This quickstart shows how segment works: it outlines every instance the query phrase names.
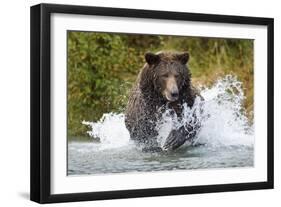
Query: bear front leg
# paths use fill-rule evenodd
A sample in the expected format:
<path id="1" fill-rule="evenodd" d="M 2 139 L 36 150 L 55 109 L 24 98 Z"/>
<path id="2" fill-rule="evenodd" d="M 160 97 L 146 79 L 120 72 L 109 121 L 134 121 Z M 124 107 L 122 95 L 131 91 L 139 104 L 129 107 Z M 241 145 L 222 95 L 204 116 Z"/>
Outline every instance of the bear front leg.
<path id="1" fill-rule="evenodd" d="M 167 138 L 163 147 L 162 147 L 165 151 L 169 150 L 173 150 L 176 149 L 182 145 L 188 140 L 192 142 L 194 142 L 193 141 L 198 133 L 199 129 L 200 131 L 201 126 L 200 122 L 198 122 L 194 125 L 188 124 L 186 127 L 182 126 L 178 129 L 176 129 L 172 130 Z"/>
<path id="2" fill-rule="evenodd" d="M 180 127 L 180 128 L 176 130 L 172 130 L 166 140 L 165 143 L 162 148 L 165 151 L 173 150 L 176 149 L 185 143 L 188 137 L 185 131 L 184 127 Z"/>

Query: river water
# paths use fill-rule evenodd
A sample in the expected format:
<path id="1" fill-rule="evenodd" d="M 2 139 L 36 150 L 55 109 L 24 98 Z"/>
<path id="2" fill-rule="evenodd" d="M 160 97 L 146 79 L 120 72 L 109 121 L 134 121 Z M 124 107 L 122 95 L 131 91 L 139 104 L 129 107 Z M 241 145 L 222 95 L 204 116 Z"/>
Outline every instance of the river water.
<path id="1" fill-rule="evenodd" d="M 197 115 L 202 123 L 202 127 L 194 143 L 186 143 L 175 151 L 150 153 L 139 150 L 130 140 L 129 134 L 124 123 L 124 114 L 107 113 L 97 122 L 83 121 L 92 129 L 88 132 L 90 136 L 99 138 L 101 142 L 68 142 L 68 175 L 102 174 L 109 173 L 143 172 L 156 171 L 183 170 L 246 167 L 254 167 L 254 125 L 248 119 L 243 108 L 244 95 L 242 88 L 242 83 L 232 76 L 228 76 L 219 80 L 210 88 L 202 88 L 201 94 L 204 98 L 204 107 L 203 111 L 197 110 L 201 103 L 198 99 L 193 108 L 185 108 L 183 116 L 185 121 L 178 123 L 176 117 L 170 116 L 170 113 L 164 113 L 162 118 L 157 125 L 159 132 L 158 141 L 160 146 L 164 143 L 167 136 L 172 129 L 190 122 L 191 114 L 200 111 Z"/>
<path id="2" fill-rule="evenodd" d="M 97 174 L 104 173 L 144 172 L 151 171 L 190 169 L 222 168 L 245 167 L 249 167 L 253 166 L 253 147 L 245 146 L 235 146 L 219 147 L 215 148 L 201 145 L 193 147 L 184 146 L 174 152 L 150 153 L 144 153 L 133 147 L 123 147 L 112 150 L 112 149 L 99 150 L 98 144 L 83 142 L 85 143 L 73 142 L 69 144 L 69 150 L 68 173 L 70 175 Z"/>

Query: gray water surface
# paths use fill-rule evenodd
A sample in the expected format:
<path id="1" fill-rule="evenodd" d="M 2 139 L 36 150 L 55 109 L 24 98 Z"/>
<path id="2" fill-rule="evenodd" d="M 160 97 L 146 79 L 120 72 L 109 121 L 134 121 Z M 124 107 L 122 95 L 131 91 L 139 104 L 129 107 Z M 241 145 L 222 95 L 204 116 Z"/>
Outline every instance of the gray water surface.
<path id="1" fill-rule="evenodd" d="M 226 146 L 208 146 L 204 145 L 194 146 L 183 146 L 177 150 L 170 152 L 146 153 L 139 150 L 132 145 L 117 148 L 101 149 L 99 143 L 85 142 L 69 142 L 68 147 L 68 175 L 100 174 L 111 173 L 138 172 L 158 171 L 181 170 L 201 169 L 220 168 L 249 167 L 253 167 L 254 153 L 253 147 L 244 145 Z"/>

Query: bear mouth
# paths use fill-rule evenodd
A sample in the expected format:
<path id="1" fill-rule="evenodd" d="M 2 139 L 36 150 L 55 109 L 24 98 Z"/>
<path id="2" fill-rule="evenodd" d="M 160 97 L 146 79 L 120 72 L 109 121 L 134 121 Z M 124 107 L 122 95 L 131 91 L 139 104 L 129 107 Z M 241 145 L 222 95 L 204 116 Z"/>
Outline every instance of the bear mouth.
<path id="1" fill-rule="evenodd" d="M 165 97 L 168 102 L 174 102 L 178 100 L 179 96 L 177 95 L 165 94 Z"/>

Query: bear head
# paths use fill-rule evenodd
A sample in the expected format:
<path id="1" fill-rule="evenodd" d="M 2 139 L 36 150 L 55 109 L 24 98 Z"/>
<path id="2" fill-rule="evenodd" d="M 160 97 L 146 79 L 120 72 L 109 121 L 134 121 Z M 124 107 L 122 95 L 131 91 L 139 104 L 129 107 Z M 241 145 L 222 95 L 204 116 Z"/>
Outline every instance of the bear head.
<path id="1" fill-rule="evenodd" d="M 186 52 L 179 53 L 175 52 L 160 52 L 155 54 L 148 51 L 145 55 L 146 64 L 141 74 L 140 86 L 143 93 L 148 94 L 156 94 L 165 100 L 169 102 L 173 102 L 178 100 L 183 90 L 190 86 L 190 77 L 191 75 L 187 66 L 187 63 L 189 59 L 189 54 Z M 151 93 L 152 90 L 155 93 Z"/>

